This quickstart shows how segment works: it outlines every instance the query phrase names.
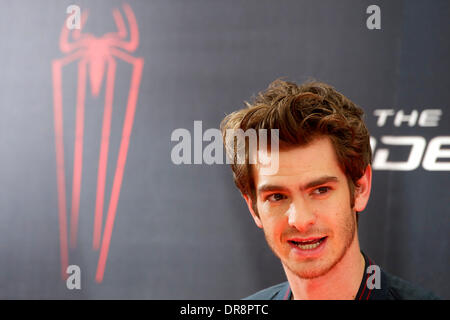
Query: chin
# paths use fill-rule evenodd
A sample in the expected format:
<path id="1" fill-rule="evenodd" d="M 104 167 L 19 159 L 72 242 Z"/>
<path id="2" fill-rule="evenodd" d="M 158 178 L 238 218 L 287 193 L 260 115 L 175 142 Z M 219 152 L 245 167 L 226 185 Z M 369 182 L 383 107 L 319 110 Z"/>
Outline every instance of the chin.
<path id="1" fill-rule="evenodd" d="M 345 246 L 341 248 L 341 250 L 337 252 L 332 250 L 325 252 L 321 258 L 303 261 L 289 261 L 285 264 L 289 270 L 295 274 L 300 278 L 305 279 L 312 279 L 320 277 L 325 275 L 333 269 L 344 257 L 347 253 L 354 238 L 352 237 Z"/>
<path id="2" fill-rule="evenodd" d="M 322 264 L 313 263 L 309 266 L 295 267 L 291 268 L 288 264 L 287 266 L 290 270 L 300 278 L 305 279 L 312 279 L 320 277 L 326 274 L 333 268 L 335 264 L 330 264 L 326 265 Z"/>

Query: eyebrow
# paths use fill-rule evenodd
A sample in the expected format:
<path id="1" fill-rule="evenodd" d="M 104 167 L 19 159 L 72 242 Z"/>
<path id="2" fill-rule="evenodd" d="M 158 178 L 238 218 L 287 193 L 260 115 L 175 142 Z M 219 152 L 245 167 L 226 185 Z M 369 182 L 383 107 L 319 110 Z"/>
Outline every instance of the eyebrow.
<path id="1" fill-rule="evenodd" d="M 339 180 L 337 177 L 333 176 L 322 176 L 307 183 L 300 187 L 301 190 L 309 189 L 326 183 L 334 182 L 338 182 Z M 282 186 L 275 185 L 269 184 L 265 184 L 258 187 L 258 193 L 261 193 L 273 191 L 285 191 L 289 190 L 286 187 Z"/>

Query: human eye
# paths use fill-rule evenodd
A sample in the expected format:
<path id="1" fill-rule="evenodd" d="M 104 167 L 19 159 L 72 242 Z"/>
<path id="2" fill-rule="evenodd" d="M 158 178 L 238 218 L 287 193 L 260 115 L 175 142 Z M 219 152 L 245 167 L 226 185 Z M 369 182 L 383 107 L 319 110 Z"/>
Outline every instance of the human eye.
<path id="1" fill-rule="evenodd" d="M 312 194 L 315 195 L 324 195 L 330 192 L 331 188 L 331 187 L 326 186 L 323 186 L 319 187 L 313 190 Z"/>
<path id="2" fill-rule="evenodd" d="M 282 200 L 286 199 L 286 196 L 280 193 L 274 193 L 267 196 L 266 196 L 265 200 L 267 201 L 274 202 L 278 202 Z"/>

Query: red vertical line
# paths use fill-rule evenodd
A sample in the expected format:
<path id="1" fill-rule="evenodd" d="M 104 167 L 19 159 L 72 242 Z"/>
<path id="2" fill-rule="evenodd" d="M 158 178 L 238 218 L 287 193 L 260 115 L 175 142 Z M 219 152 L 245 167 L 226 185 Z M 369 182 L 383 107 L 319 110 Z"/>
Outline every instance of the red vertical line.
<path id="1" fill-rule="evenodd" d="M 143 59 L 131 57 L 125 54 L 121 53 L 121 55 L 126 55 L 128 61 L 131 59 L 133 66 L 133 70 L 129 94 L 123 128 L 122 135 L 117 164 L 114 178 L 110 201 L 107 216 L 100 252 L 96 276 L 96 280 L 98 283 L 102 282 L 111 238 L 120 191 L 127 154 L 137 101 L 139 87 L 143 66 Z"/>
<path id="2" fill-rule="evenodd" d="M 56 165 L 58 197 L 58 213 L 59 223 L 60 245 L 61 273 L 62 279 L 67 279 L 68 253 L 67 228 L 66 198 L 65 177 L 64 153 L 63 132 L 63 116 L 62 93 L 62 67 L 67 64 L 83 56 L 83 51 L 78 51 L 63 58 L 54 60 L 52 64 L 53 92 L 55 139 Z"/>
<path id="3" fill-rule="evenodd" d="M 82 173 L 83 143 L 84 121 L 85 100 L 86 78 L 86 61 L 80 61 L 78 68 L 78 85 L 76 111 L 75 139 L 74 148 L 73 186 L 72 191 L 72 205 L 70 227 L 70 244 L 71 248 L 75 248 L 77 239 L 78 221 L 79 214 L 80 196 Z"/>
<path id="4" fill-rule="evenodd" d="M 100 150 L 97 183 L 96 203 L 95 212 L 93 236 L 93 249 L 98 250 L 100 246 L 101 232 L 104 203 L 104 196 L 107 166 L 109 143 L 111 123 L 114 92 L 114 81 L 115 77 L 116 63 L 114 59 L 108 59 L 107 83 L 106 84 L 105 101 Z"/>
<path id="5" fill-rule="evenodd" d="M 364 286 L 363 291 L 361 293 L 358 299 L 358 300 L 362 300 L 362 298 L 364 294 L 365 290 L 367 286 L 367 281 L 368 277 L 366 265 L 365 267 L 363 276 Z M 369 261 L 370 263 L 370 260 Z M 369 265 L 370 267 L 370 264 Z"/>
<path id="6" fill-rule="evenodd" d="M 52 65 L 53 85 L 54 90 L 53 94 L 54 100 L 54 115 L 55 137 L 56 164 L 57 176 L 58 202 L 60 241 L 61 275 L 63 279 L 67 278 L 68 255 L 67 236 L 66 200 L 65 181 L 64 156 L 63 133 L 62 87 L 62 63 L 59 61 L 54 61 Z"/>
<path id="7" fill-rule="evenodd" d="M 289 285 L 288 284 L 288 288 L 283 298 L 283 300 L 288 300 L 291 293 L 291 290 Z"/>
<path id="8" fill-rule="evenodd" d="M 369 290 L 368 289 L 368 294 L 366 298 L 366 300 L 369 300 L 370 295 L 373 289 L 373 288 Z M 369 266 L 373 264 L 371 260 L 369 259 L 371 258 L 368 258 L 369 262 Z"/>
<path id="9" fill-rule="evenodd" d="M 365 289 L 366 289 L 367 281 L 366 272 L 363 277 L 364 285 L 363 291 L 361 293 L 358 299 L 359 300 L 361 300 L 363 295 L 364 295 Z"/>

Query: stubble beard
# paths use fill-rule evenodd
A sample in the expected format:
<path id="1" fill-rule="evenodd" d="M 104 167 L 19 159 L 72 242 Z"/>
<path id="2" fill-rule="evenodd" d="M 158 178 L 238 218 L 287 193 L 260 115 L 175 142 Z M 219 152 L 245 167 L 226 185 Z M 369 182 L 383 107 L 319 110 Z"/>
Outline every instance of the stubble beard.
<path id="1" fill-rule="evenodd" d="M 341 232 L 345 235 L 344 244 L 339 252 L 336 254 L 331 253 L 331 261 L 325 261 L 322 263 L 316 259 L 309 261 L 299 263 L 301 264 L 312 264 L 312 266 L 305 266 L 307 267 L 298 266 L 299 262 L 291 262 L 281 256 L 277 251 L 273 243 L 268 238 L 267 234 L 265 234 L 266 239 L 269 246 L 276 256 L 281 260 L 283 265 L 300 278 L 305 279 L 312 279 L 320 277 L 326 274 L 334 268 L 343 258 L 354 241 L 356 232 L 356 221 L 355 214 L 349 214 L 342 225 L 344 225 Z"/>

